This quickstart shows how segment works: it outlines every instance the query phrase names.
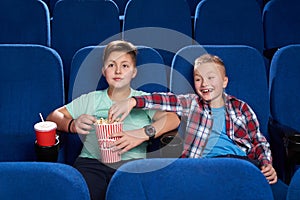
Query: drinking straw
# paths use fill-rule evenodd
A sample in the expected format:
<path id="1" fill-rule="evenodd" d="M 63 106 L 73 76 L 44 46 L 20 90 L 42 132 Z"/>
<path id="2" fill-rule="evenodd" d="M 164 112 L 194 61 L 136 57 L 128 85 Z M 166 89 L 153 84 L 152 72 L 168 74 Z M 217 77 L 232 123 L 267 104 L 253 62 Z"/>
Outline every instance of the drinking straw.
<path id="1" fill-rule="evenodd" d="M 41 113 L 39 113 L 40 117 L 42 121 L 43 123 L 44 121 L 43 117 Z"/>

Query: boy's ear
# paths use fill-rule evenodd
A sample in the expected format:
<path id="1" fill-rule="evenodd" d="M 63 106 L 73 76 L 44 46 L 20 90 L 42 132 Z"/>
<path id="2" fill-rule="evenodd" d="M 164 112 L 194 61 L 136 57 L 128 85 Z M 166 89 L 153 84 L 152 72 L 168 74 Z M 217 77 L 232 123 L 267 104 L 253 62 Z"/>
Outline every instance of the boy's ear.
<path id="1" fill-rule="evenodd" d="M 228 78 L 229 77 L 225 76 L 223 82 L 223 88 L 225 89 L 227 86 L 228 82 Z"/>
<path id="2" fill-rule="evenodd" d="M 102 72 L 102 74 L 105 78 L 105 68 L 103 66 L 101 70 Z"/>
<path id="3" fill-rule="evenodd" d="M 135 78 L 137 74 L 137 68 L 135 66 L 133 73 L 132 78 Z"/>

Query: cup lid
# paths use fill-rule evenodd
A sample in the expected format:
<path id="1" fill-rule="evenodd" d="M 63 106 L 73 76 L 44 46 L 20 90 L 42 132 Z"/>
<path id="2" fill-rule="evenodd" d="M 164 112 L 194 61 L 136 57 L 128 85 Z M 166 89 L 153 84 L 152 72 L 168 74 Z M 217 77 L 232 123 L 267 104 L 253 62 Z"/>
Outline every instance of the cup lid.
<path id="1" fill-rule="evenodd" d="M 57 128 L 57 124 L 55 122 L 49 121 L 45 121 L 43 122 L 39 122 L 34 125 L 34 129 L 36 130 L 43 131 L 47 131 L 52 130 Z"/>

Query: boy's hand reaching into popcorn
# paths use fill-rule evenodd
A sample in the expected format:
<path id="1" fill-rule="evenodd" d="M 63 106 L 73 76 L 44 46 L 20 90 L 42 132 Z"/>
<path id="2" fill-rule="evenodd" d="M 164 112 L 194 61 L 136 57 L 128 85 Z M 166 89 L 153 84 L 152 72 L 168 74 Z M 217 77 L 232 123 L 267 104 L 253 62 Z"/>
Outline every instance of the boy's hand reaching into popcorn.
<path id="1" fill-rule="evenodd" d="M 134 98 L 130 98 L 125 100 L 117 102 L 111 106 L 109 110 L 108 115 L 109 122 L 119 121 L 123 121 L 129 114 L 132 109 L 136 104 L 136 102 Z"/>

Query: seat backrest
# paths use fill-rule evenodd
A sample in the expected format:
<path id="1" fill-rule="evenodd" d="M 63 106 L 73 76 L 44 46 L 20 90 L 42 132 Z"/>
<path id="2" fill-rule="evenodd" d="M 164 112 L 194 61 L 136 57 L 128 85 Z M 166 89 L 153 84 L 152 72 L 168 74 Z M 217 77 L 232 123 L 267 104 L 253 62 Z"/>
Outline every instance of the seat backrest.
<path id="1" fill-rule="evenodd" d="M 276 169 L 278 176 L 288 182 L 290 181 L 290 177 L 294 170 L 289 167 L 286 163 L 287 155 L 286 143 L 283 138 L 286 133 L 293 132 L 300 132 L 299 115 L 300 106 L 299 103 L 300 96 L 299 92 L 300 88 L 300 81 L 299 77 L 300 71 L 300 60 L 299 56 L 300 52 L 300 45 L 288 45 L 277 50 L 273 56 L 270 67 L 269 84 L 270 110 L 270 115 L 272 120 L 270 120 L 270 129 L 271 147 L 273 158 L 274 168 Z M 289 158 L 289 163 L 291 163 L 291 158 Z"/>
<path id="2" fill-rule="evenodd" d="M 0 183 L 0 199 L 6 199 L 15 200 L 19 199 L 30 200 L 40 199 L 49 200 L 71 200 L 75 199 L 88 200 L 90 199 L 87 185 L 81 174 L 74 168 L 68 165 L 56 163 L 38 162 L 0 162 L 0 172 L 1 176 Z"/>
<path id="3" fill-rule="evenodd" d="M 300 44 L 300 21 L 298 12 L 300 9 L 300 1 L 296 0 L 288 0 L 290 1 L 282 0 L 272 0 L 267 3 L 264 8 L 263 13 L 263 24 L 264 32 L 266 56 L 271 58 L 277 49 L 284 46 L 292 44 Z"/>
<path id="4" fill-rule="evenodd" d="M 259 52 L 263 53 L 264 41 L 263 28 L 261 16 L 261 10 L 258 4 L 255 0 L 246 0 L 242 1 L 238 0 L 202 0 L 198 5 L 196 9 L 194 28 L 194 36 L 196 41 L 201 45 L 247 45 L 256 48 Z"/>
<path id="5" fill-rule="evenodd" d="M 195 14 L 196 8 L 198 4 L 201 0 L 185 0 L 188 2 L 190 9 L 192 18 Z M 256 1 L 259 5 L 262 12 L 264 5 L 264 1 L 267 1 L 265 0 L 256 0 Z"/>
<path id="6" fill-rule="evenodd" d="M 270 102 L 270 110 L 272 118 L 281 124 L 300 132 L 300 124 L 299 122 L 300 118 L 299 113 L 300 107 L 299 103 L 300 95 L 299 90 L 300 92 L 300 56 L 299 58 L 300 50 L 300 45 L 289 45 L 278 50 L 274 55 L 271 63 L 270 70 L 269 88 Z"/>
<path id="7" fill-rule="evenodd" d="M 48 46 L 50 46 L 50 18 L 49 11 L 47 6 L 44 2 L 39 0 L 31 1 L 25 1 L 19 0 L 15 1 L 5 0 L 0 0 L 0 25 L 1 29 L 0 34 L 0 44 L 38 44 Z"/>
<path id="8" fill-rule="evenodd" d="M 298 169 L 294 174 L 288 188 L 287 196 L 286 200 L 298 200 L 300 196 L 300 169 Z"/>
<path id="9" fill-rule="evenodd" d="M 266 179 L 257 167 L 245 160 L 230 158 L 192 159 L 161 159 L 150 159 L 133 161 L 125 164 L 119 168 L 113 176 L 108 187 L 107 194 L 107 199 L 162 199 L 204 199 L 209 200 L 222 199 L 226 200 L 233 199 L 273 199 L 272 191 Z M 241 187 L 243 185 L 248 187 Z"/>
<path id="10" fill-rule="evenodd" d="M 116 4 L 111 1 L 79 1 L 61 0 L 56 3 L 53 11 L 52 32 L 52 46 L 60 55 L 63 61 L 64 67 L 65 88 L 67 93 L 68 88 L 71 63 L 73 57 L 77 50 L 86 46 L 93 45 L 105 44 L 116 39 L 120 39 L 120 28 L 119 13 Z"/>
<path id="11" fill-rule="evenodd" d="M 35 136 L 33 125 L 40 120 L 39 113 L 46 117 L 50 112 L 64 104 L 64 98 L 63 75 L 62 62 L 58 54 L 52 49 L 48 47 L 37 45 L 13 45 L 0 45 L 0 83 L 1 87 L 0 94 L 0 115 L 1 119 L 0 128 L 0 135 L 4 139 L 0 141 L 0 161 L 12 161 L 35 160 L 34 146 Z"/>
<path id="12" fill-rule="evenodd" d="M 170 90 L 177 94 L 194 93 L 193 69 L 195 59 L 205 53 L 213 54 L 219 56 L 224 62 L 229 80 L 226 90 L 226 92 L 248 103 L 256 114 L 260 123 L 260 130 L 268 140 L 269 135 L 268 132 L 268 121 L 270 112 L 266 71 L 262 55 L 254 48 L 248 46 L 236 45 L 192 45 L 183 48 L 175 55 L 172 63 L 170 81 Z"/>
<path id="13" fill-rule="evenodd" d="M 166 65 L 170 66 L 173 55 L 178 50 L 184 46 L 192 44 L 192 28 L 190 10 L 188 4 L 185 0 L 163 0 L 165 1 L 157 0 L 130 0 L 125 8 L 123 28 L 123 39 L 133 42 L 136 45 L 145 45 L 154 48 L 160 52 Z"/>

